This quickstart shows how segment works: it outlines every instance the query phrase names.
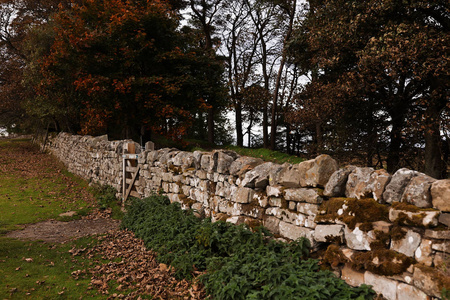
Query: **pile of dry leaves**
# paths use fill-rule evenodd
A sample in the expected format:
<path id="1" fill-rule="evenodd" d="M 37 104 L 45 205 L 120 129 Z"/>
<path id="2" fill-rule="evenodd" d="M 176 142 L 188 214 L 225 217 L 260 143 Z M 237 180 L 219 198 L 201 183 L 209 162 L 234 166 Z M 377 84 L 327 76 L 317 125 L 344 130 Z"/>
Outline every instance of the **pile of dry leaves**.
<path id="1" fill-rule="evenodd" d="M 70 252 L 74 255 L 85 255 L 90 259 L 96 260 L 99 264 L 94 268 L 87 270 L 79 270 L 72 272 L 72 276 L 77 277 L 87 274 L 91 275 L 91 288 L 99 290 L 102 294 L 109 295 L 107 299 L 141 299 L 140 295 L 152 295 L 153 299 L 205 299 L 206 295 L 203 289 L 196 279 L 191 282 L 184 280 L 179 281 L 174 278 L 174 269 L 156 261 L 156 253 L 146 249 L 142 240 L 136 238 L 132 232 L 124 230 L 115 230 L 104 236 L 99 237 L 99 243 L 95 246 L 89 249 L 72 249 Z M 117 286 L 116 291 L 112 294 L 108 291 L 111 285 Z M 108 261 L 107 263 L 100 263 L 99 258 Z"/>

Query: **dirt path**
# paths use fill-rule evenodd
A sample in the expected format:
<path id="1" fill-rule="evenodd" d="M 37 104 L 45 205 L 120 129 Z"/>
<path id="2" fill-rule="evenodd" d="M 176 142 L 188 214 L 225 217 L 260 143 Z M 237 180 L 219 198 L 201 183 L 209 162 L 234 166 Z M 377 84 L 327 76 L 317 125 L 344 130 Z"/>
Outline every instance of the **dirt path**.
<path id="1" fill-rule="evenodd" d="M 100 234 L 106 233 L 112 230 L 118 229 L 120 221 L 107 218 L 100 218 L 98 219 L 86 219 L 63 222 L 54 220 L 50 220 L 33 224 L 26 225 L 25 229 L 11 232 L 5 235 L 10 238 L 16 238 L 22 240 L 39 240 L 50 243 L 62 243 L 74 238 L 78 238 L 89 235 Z"/>

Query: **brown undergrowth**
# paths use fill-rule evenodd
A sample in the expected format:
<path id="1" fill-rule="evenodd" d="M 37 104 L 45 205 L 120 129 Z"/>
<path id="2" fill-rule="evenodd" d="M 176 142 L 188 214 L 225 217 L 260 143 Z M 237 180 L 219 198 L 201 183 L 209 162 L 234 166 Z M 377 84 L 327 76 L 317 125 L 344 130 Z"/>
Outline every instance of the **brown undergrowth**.
<path id="1" fill-rule="evenodd" d="M 96 266 L 91 269 L 72 271 L 73 278 L 90 274 L 91 278 L 90 289 L 96 289 L 102 294 L 107 295 L 108 299 L 145 299 L 150 296 L 153 299 L 204 299 L 206 295 L 201 285 L 194 278 L 193 282 L 185 280 L 176 280 L 174 276 L 174 269 L 164 264 L 156 262 L 156 253 L 146 249 L 142 240 L 135 237 L 133 232 L 125 230 L 117 230 L 107 234 L 106 236 L 100 236 L 98 244 L 92 248 L 88 249 L 73 249 L 71 250 L 74 255 L 84 255 L 85 257 L 95 261 Z M 112 287 L 116 292 L 110 293 Z M 197 272 L 198 276 L 202 272 Z"/>

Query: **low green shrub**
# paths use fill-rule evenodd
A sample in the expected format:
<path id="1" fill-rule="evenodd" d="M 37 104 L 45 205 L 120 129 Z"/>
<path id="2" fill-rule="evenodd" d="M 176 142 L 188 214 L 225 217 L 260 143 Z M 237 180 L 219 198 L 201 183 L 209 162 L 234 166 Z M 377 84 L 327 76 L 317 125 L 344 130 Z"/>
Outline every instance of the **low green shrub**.
<path id="1" fill-rule="evenodd" d="M 93 185 L 91 190 L 93 194 L 97 201 L 98 206 L 101 210 L 105 210 L 111 207 L 111 217 L 114 219 L 122 219 L 124 214 L 121 209 L 121 200 L 117 199 L 116 196 L 117 191 L 114 187 L 107 185 Z"/>
<path id="2" fill-rule="evenodd" d="M 237 226 L 220 221 L 212 223 L 210 219 L 197 219 L 190 210 L 182 210 L 177 202 L 171 204 L 167 197 L 158 195 L 143 199 L 133 199 L 122 222 L 123 227 L 135 232 L 136 236 L 143 239 L 146 246 L 158 253 L 158 261 L 174 266 L 178 278 L 191 277 L 193 272 L 207 270 L 207 274 L 200 276 L 207 292 L 215 299 L 372 299 L 374 293 L 369 287 L 364 285 L 358 288 L 352 288 L 329 271 L 320 270 L 316 260 L 307 259 L 310 248 L 309 242 L 305 237 L 290 243 L 285 243 L 271 239 L 268 231 L 263 228 L 256 228 L 254 233 L 243 225 Z"/>

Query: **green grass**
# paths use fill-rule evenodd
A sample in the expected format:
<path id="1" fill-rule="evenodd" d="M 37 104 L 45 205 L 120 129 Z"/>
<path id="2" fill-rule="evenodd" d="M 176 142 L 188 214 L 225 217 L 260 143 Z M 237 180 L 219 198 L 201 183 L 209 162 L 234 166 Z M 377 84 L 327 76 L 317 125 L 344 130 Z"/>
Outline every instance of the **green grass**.
<path id="1" fill-rule="evenodd" d="M 86 181 L 70 173 L 51 155 L 40 153 L 39 148 L 28 140 L 17 140 L 0 140 L 0 299 L 104 299 L 108 296 L 97 294 L 97 290 L 89 288 L 90 274 L 86 274 L 76 277 L 70 274 L 75 271 L 88 269 L 103 261 L 97 257 L 88 259 L 82 256 L 73 256 L 68 252 L 72 247 L 81 248 L 89 248 L 97 240 L 93 237 L 83 238 L 63 244 L 51 244 L 40 242 L 21 241 L 4 237 L 6 232 L 20 228 L 25 224 L 34 223 L 45 220 L 52 219 L 67 221 L 78 218 L 89 213 L 94 206 L 103 205 L 105 209 L 110 205 L 114 207 L 113 212 L 119 208 L 111 198 L 112 193 L 110 188 L 100 189 L 91 188 Z M 70 210 L 77 211 L 77 215 L 73 217 L 59 217 L 59 214 Z M 121 212 L 114 213 L 120 218 Z M 111 292 L 116 292 L 112 287 Z"/>
<path id="2" fill-rule="evenodd" d="M 253 157 L 260 158 L 265 161 L 268 161 L 277 163 L 282 164 L 284 163 L 297 164 L 305 160 L 304 158 L 299 157 L 291 155 L 277 151 L 273 151 L 268 149 L 262 148 L 255 149 L 251 148 L 246 148 L 234 146 L 231 145 L 226 147 L 227 149 L 232 150 L 243 156 L 248 156 Z"/>
<path id="3" fill-rule="evenodd" d="M 87 289 L 91 279 L 89 274 L 76 278 L 70 274 L 78 270 L 83 270 L 89 267 L 89 261 L 81 256 L 73 256 L 68 252 L 72 247 L 83 248 L 88 247 L 94 238 L 84 238 L 65 244 L 53 245 L 41 242 L 25 242 L 17 240 L 5 238 L 0 238 L 0 276 L 1 280 L 0 289 L 0 299 L 81 299 L 94 297 L 100 299 L 96 291 Z"/>
<path id="4" fill-rule="evenodd" d="M 73 210 L 78 211 L 80 216 L 88 213 L 94 201 L 94 197 L 90 194 L 87 182 L 68 172 L 54 157 L 39 152 L 38 148 L 27 140 L 1 140 L 0 146 L 0 235 L 12 230 L 21 229 L 21 225 L 51 219 L 58 219 L 61 213 Z"/>

